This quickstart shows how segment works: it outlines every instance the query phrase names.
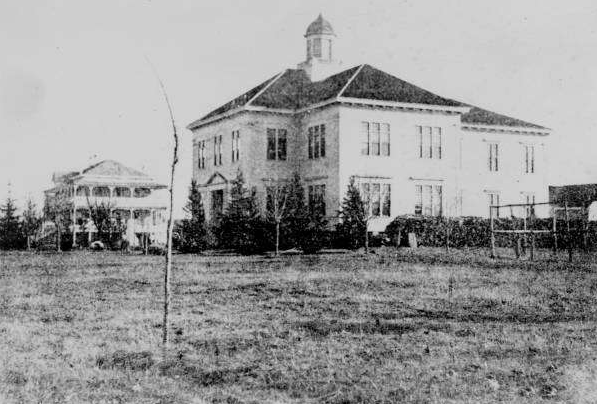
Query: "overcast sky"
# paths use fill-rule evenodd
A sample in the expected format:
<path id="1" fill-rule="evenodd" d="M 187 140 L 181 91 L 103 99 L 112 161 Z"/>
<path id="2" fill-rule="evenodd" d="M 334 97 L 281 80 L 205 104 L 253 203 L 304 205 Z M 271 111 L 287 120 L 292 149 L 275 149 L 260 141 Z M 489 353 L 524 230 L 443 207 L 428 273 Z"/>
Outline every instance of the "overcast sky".
<path id="1" fill-rule="evenodd" d="M 167 112 L 160 90 L 145 57 L 152 61 L 167 88 L 181 135 L 181 162 L 178 167 L 177 212 L 184 203 L 191 174 L 191 136 L 185 125 L 285 68 L 291 68 L 304 59 L 304 31 L 320 11 L 332 24 L 338 36 L 335 54 L 348 67 L 365 62 L 439 94 L 552 128 L 550 184 L 597 182 L 597 1 L 494 0 L 426 1 L 264 1 L 56 1 L 0 0 L 0 200 L 5 199 L 10 181 L 13 195 L 21 205 L 29 195 L 41 203 L 43 190 L 50 187 L 53 171 L 78 170 L 103 159 L 114 159 L 145 172 L 162 182 L 168 182 L 171 135 Z"/>

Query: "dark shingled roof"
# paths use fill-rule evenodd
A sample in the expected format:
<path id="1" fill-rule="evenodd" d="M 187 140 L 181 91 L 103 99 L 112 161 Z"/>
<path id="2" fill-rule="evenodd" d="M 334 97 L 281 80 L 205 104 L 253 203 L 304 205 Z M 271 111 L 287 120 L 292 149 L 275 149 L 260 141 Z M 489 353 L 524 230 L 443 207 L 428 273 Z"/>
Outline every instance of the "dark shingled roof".
<path id="1" fill-rule="evenodd" d="M 331 76 L 321 81 L 311 82 L 306 73 L 300 69 L 289 69 L 277 80 L 251 103 L 251 105 L 268 107 L 269 108 L 292 109 L 301 108 L 335 98 L 342 89 L 354 74 L 358 68 L 358 66 Z"/>
<path id="2" fill-rule="evenodd" d="M 216 116 L 229 111 L 238 107 L 243 106 L 275 79 L 277 75 L 274 76 L 255 87 L 225 104 L 214 110 L 205 116 L 200 119 L 203 120 Z"/>
<path id="3" fill-rule="evenodd" d="M 469 112 L 461 115 L 462 123 L 485 125 L 493 125 L 506 126 L 521 127 L 541 129 L 547 129 L 547 128 L 534 124 L 486 110 L 480 108 L 475 106 L 469 105 L 471 108 Z"/>
<path id="4" fill-rule="evenodd" d="M 369 65 L 364 65 L 359 73 L 342 94 L 345 97 L 387 101 L 455 107 L 465 106 L 460 102 L 442 97 L 416 86 L 375 68 Z"/>
<path id="5" fill-rule="evenodd" d="M 282 73 L 271 78 L 231 101 L 214 110 L 190 126 L 247 104 L 254 106 L 275 109 L 297 109 L 306 107 L 342 96 L 349 98 L 451 107 L 471 107 L 470 112 L 462 114 L 462 122 L 470 124 L 493 125 L 546 129 L 544 127 L 502 115 L 437 95 L 366 64 L 348 69 L 320 81 L 312 82 L 302 69 L 288 69 Z"/>

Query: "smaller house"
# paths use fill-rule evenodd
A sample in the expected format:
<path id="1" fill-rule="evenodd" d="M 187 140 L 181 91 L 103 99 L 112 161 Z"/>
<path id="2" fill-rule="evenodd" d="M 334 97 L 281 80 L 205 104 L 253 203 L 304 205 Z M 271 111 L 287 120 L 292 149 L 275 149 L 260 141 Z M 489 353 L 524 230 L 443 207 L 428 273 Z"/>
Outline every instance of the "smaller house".
<path id="1" fill-rule="evenodd" d="M 167 201 L 165 193 L 159 191 L 165 189 L 166 185 L 160 184 L 145 174 L 112 160 L 105 160 L 79 171 L 56 173 L 51 177 L 55 187 L 45 191 L 46 205 L 56 201 L 67 208 L 70 219 L 73 246 L 87 245 L 97 237 L 97 231 L 90 217 L 90 207 L 101 205 L 109 208 L 112 219 L 124 225 L 124 237 L 133 246 L 143 245 L 145 239 L 153 243 L 166 243 L 166 220 Z"/>
<path id="2" fill-rule="evenodd" d="M 597 184 L 574 184 L 576 185 L 553 186 L 549 186 L 549 199 L 552 204 L 563 205 L 567 203 L 570 207 L 588 207 L 588 220 L 595 221 L 597 220 Z"/>

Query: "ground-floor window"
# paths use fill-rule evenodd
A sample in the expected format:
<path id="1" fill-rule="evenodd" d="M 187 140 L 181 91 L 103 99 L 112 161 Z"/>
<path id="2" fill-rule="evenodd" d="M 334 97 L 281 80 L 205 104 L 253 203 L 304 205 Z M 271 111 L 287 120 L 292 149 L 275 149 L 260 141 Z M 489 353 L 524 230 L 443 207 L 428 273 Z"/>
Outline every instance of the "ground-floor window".
<path id="1" fill-rule="evenodd" d="M 213 190 L 215 191 L 211 191 L 211 209 L 212 217 L 215 217 L 220 214 L 223 213 L 224 191 L 222 190 Z"/>
<path id="2" fill-rule="evenodd" d="M 524 204 L 534 204 L 536 203 L 535 198 L 535 194 L 531 192 L 524 192 L 522 198 Z M 525 206 L 525 213 L 527 218 L 529 218 L 535 215 L 535 211 L 534 206 Z"/>
<path id="3" fill-rule="evenodd" d="M 442 216 L 443 196 L 442 185 L 415 185 L 415 207 L 414 212 L 416 215 L 433 216 Z"/>
<path id="4" fill-rule="evenodd" d="M 497 192 L 487 192 L 488 202 L 490 211 L 489 212 L 490 217 L 493 213 L 494 216 L 499 218 L 500 215 L 499 208 L 494 208 L 492 213 L 491 208 L 492 210 L 491 206 L 498 206 L 500 203 L 500 194 Z"/>
<path id="5" fill-rule="evenodd" d="M 364 182 L 360 181 L 360 193 L 369 217 L 390 216 L 391 214 L 391 185 L 386 183 L 372 182 Z"/>

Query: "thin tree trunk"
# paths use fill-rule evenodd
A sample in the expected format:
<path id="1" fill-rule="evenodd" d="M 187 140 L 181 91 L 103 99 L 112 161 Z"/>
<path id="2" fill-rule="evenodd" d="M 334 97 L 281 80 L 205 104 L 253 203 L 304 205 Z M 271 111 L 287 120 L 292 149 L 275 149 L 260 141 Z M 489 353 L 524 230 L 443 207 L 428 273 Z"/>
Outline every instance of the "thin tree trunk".
<path id="1" fill-rule="evenodd" d="M 279 254 L 279 246 L 280 228 L 280 222 L 278 221 L 276 221 L 276 239 L 275 252 L 275 256 L 278 256 Z"/>
<path id="2" fill-rule="evenodd" d="M 169 347 L 169 313 L 171 302 L 171 281 L 172 259 L 172 244 L 173 222 L 173 207 L 174 193 L 173 193 L 175 178 L 175 170 L 178 159 L 178 146 L 179 144 L 177 130 L 171 105 L 163 83 L 154 68 L 154 72 L 159 82 L 169 112 L 173 133 L 174 144 L 171 167 L 169 194 L 169 215 L 167 225 L 167 248 L 165 260 L 164 283 L 164 301 L 163 324 L 162 342 L 165 349 Z"/>
<path id="3" fill-rule="evenodd" d="M 368 253 L 369 251 L 369 238 L 368 229 L 368 225 L 369 224 L 365 223 L 365 253 Z"/>
<path id="4" fill-rule="evenodd" d="M 61 252 L 61 230 L 60 225 L 57 225 L 57 251 L 60 252 Z"/>

